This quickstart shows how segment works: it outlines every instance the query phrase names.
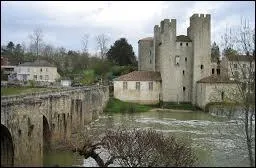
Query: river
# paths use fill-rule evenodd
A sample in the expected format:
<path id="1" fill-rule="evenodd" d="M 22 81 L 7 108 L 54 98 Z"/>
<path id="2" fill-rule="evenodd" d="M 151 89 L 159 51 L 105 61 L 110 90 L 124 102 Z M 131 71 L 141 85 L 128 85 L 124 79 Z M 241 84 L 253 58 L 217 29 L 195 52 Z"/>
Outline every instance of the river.
<path id="1" fill-rule="evenodd" d="M 151 128 L 157 131 L 162 131 L 163 133 L 173 135 L 183 140 L 191 142 L 193 147 L 197 154 L 199 159 L 198 166 L 223 167 L 250 166 L 247 157 L 247 150 L 241 150 L 238 147 L 246 148 L 243 143 L 239 140 L 242 133 L 237 125 L 236 120 L 230 120 L 226 118 L 213 115 L 199 111 L 189 112 L 191 111 L 180 111 L 170 110 L 166 111 L 160 110 L 152 110 L 148 112 L 129 114 L 103 114 L 97 120 L 90 124 L 90 128 L 94 134 L 100 135 L 105 129 L 109 129 L 118 128 L 119 126 L 123 126 L 127 128 L 131 128 L 135 127 L 144 129 Z M 83 157 L 75 153 L 64 151 L 52 151 L 44 155 L 44 166 L 50 166 L 58 164 L 60 166 L 72 166 L 95 167 L 97 166 L 96 162 L 90 158 L 85 160 Z M 117 166 L 116 164 L 111 166 Z"/>

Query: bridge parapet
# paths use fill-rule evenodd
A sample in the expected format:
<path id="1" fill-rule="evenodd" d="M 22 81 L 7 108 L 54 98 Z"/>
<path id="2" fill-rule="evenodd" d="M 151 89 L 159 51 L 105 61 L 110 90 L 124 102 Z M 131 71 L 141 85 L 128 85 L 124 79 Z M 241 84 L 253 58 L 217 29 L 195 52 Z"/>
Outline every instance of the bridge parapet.
<path id="1" fill-rule="evenodd" d="M 54 97 L 69 96 L 71 92 L 76 92 L 78 93 L 87 90 L 91 90 L 103 88 L 109 86 L 101 86 L 95 85 L 97 86 L 91 86 L 77 87 L 61 88 L 61 90 L 57 90 L 45 91 L 30 93 L 25 93 L 17 95 L 3 96 L 1 96 L 1 106 L 2 104 L 2 103 L 11 102 L 16 102 L 23 101 L 24 98 L 28 99 L 28 98 L 32 99 L 33 98 L 41 99 L 52 97 L 50 96 Z"/>

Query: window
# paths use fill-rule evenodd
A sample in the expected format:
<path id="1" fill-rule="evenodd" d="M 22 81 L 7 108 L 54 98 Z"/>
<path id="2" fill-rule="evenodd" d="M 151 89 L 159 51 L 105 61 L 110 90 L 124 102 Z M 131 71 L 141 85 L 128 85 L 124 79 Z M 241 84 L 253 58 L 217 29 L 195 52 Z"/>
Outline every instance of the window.
<path id="1" fill-rule="evenodd" d="M 43 78 L 41 74 L 40 76 L 40 80 L 44 79 Z"/>
<path id="2" fill-rule="evenodd" d="M 184 76 L 185 72 L 183 69 L 183 74 Z"/>
<path id="3" fill-rule="evenodd" d="M 243 64 L 243 68 L 246 68 L 246 64 Z"/>
<path id="4" fill-rule="evenodd" d="M 212 74 L 214 74 L 215 70 L 216 69 L 212 68 Z"/>
<path id="5" fill-rule="evenodd" d="M 151 56 L 151 50 L 149 50 L 149 56 Z"/>
<path id="6" fill-rule="evenodd" d="M 37 80 L 37 75 L 34 75 L 34 79 Z"/>
<path id="7" fill-rule="evenodd" d="M 31 69 L 27 68 L 27 72 L 30 72 L 30 70 Z"/>
<path id="8" fill-rule="evenodd" d="M 218 67 L 217 71 L 217 75 L 220 75 L 220 69 Z"/>
<path id="9" fill-rule="evenodd" d="M 40 68 L 40 72 L 42 72 L 42 68 Z"/>
<path id="10" fill-rule="evenodd" d="M 186 89 L 185 86 L 184 88 L 183 86 L 183 93 Z"/>
<path id="11" fill-rule="evenodd" d="M 136 82 L 136 90 L 140 90 L 140 82 Z"/>
<path id="12" fill-rule="evenodd" d="M 48 68 L 46 68 L 46 72 L 48 72 Z"/>
<path id="13" fill-rule="evenodd" d="M 149 90 L 153 90 L 153 82 L 149 82 Z"/>
<path id="14" fill-rule="evenodd" d="M 47 75 L 45 75 L 45 80 L 49 80 L 49 76 Z"/>
<path id="15" fill-rule="evenodd" d="M 237 69 L 237 64 L 234 64 L 234 69 Z"/>
<path id="16" fill-rule="evenodd" d="M 186 46 L 188 46 L 188 43 L 186 43 Z"/>
<path id="17" fill-rule="evenodd" d="M 201 63 L 201 71 L 204 67 Z"/>
<path id="18" fill-rule="evenodd" d="M 182 43 L 180 43 L 180 46 L 182 46 Z"/>
<path id="19" fill-rule="evenodd" d="M 185 62 L 187 62 L 187 57 L 185 57 Z"/>
<path id="20" fill-rule="evenodd" d="M 127 88 L 127 82 L 123 82 L 123 90 L 126 90 Z"/>
<path id="21" fill-rule="evenodd" d="M 150 58 L 150 64 L 152 64 L 152 60 Z"/>
<path id="22" fill-rule="evenodd" d="M 175 58 L 175 64 L 178 65 L 179 65 L 179 62 L 180 58 L 181 57 L 177 56 Z"/>
<path id="23" fill-rule="evenodd" d="M 224 98 L 224 92 L 222 90 L 221 95 L 221 99 L 223 102 Z"/>

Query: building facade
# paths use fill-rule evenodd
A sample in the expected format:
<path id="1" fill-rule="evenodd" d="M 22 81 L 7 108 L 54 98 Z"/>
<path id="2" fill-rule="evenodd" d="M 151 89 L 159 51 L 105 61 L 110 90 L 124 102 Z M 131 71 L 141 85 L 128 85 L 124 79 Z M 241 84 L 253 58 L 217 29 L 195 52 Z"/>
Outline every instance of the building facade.
<path id="1" fill-rule="evenodd" d="M 60 77 L 60 76 L 57 71 L 57 67 L 44 60 L 37 60 L 34 62 L 28 62 L 21 64 L 20 64 L 14 68 L 14 74 L 11 74 L 17 77 L 15 78 L 20 81 L 26 81 L 31 80 L 43 82 L 56 82 L 54 81 Z"/>

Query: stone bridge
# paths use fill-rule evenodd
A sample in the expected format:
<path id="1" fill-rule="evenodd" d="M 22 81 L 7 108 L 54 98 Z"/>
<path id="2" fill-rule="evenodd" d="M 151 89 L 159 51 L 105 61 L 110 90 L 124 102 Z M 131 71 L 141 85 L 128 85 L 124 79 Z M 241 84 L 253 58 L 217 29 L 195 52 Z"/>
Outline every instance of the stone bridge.
<path id="1" fill-rule="evenodd" d="M 90 87 L 73 88 L 52 92 L 42 92 L 16 96 L 1 97 L 1 166 L 43 166 L 43 153 L 47 148 L 60 140 L 70 140 L 72 134 L 76 133 L 83 129 L 85 125 L 98 118 L 98 115 L 101 113 L 109 98 L 109 91 L 108 86 L 94 86 Z"/>

